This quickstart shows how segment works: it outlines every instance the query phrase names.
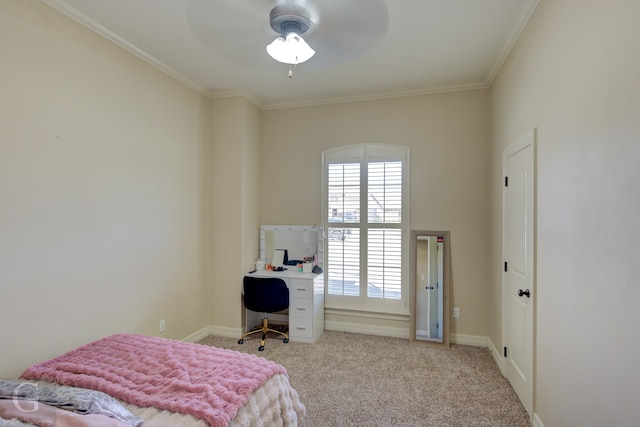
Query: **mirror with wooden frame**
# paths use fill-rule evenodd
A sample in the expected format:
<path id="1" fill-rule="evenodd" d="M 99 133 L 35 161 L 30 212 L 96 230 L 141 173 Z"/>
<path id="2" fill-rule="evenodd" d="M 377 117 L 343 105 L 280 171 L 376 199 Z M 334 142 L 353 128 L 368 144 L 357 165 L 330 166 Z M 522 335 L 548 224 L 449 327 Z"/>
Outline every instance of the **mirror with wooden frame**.
<path id="1" fill-rule="evenodd" d="M 411 342 L 436 343 L 449 347 L 449 321 L 448 317 L 449 307 L 450 264 L 449 231 L 444 231 L 411 230 L 410 307 L 411 324 L 410 337 Z"/>

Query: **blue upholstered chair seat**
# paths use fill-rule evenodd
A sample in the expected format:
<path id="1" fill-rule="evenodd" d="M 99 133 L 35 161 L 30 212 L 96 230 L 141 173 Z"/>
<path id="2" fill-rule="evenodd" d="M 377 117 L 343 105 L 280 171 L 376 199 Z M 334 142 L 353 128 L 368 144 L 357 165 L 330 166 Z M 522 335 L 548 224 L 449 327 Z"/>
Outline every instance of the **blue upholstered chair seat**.
<path id="1" fill-rule="evenodd" d="M 255 334 L 262 334 L 259 351 L 263 351 L 266 340 L 267 333 L 270 332 L 284 336 L 283 342 L 287 343 L 289 340 L 287 333 L 269 328 L 268 321 L 268 313 L 275 313 L 289 308 L 289 290 L 284 280 L 277 278 L 262 278 L 250 276 L 245 276 L 243 280 L 244 300 L 244 307 L 249 310 L 264 313 L 262 327 L 243 334 L 238 343 L 242 344 L 247 336 Z"/>

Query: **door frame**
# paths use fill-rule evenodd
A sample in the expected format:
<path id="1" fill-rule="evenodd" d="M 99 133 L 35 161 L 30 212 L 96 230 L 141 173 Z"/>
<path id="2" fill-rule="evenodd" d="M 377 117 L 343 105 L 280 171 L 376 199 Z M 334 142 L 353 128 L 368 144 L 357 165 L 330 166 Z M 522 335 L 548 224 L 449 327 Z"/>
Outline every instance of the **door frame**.
<path id="1" fill-rule="evenodd" d="M 532 151 L 532 171 L 533 189 L 530 198 L 532 209 L 532 245 L 531 258 L 532 272 L 529 285 L 533 296 L 532 300 L 531 321 L 532 328 L 531 335 L 531 352 L 529 356 L 530 384 L 531 402 L 523 402 L 524 406 L 530 408 L 529 417 L 533 417 L 535 398 L 535 371 L 536 337 L 537 291 L 536 281 L 537 221 L 537 181 L 536 177 L 537 163 L 537 128 L 533 128 L 518 140 L 503 149 L 503 180 L 508 176 L 508 158 L 531 145 Z M 509 347 L 507 336 L 507 305 L 510 297 L 507 287 L 507 272 L 502 269 L 502 341 L 503 347 Z M 507 245 L 507 187 L 503 181 L 502 188 L 502 260 L 507 261 L 506 249 Z M 502 375 L 506 376 L 508 372 L 507 361 L 503 353 L 505 362 L 501 365 L 503 369 Z"/>

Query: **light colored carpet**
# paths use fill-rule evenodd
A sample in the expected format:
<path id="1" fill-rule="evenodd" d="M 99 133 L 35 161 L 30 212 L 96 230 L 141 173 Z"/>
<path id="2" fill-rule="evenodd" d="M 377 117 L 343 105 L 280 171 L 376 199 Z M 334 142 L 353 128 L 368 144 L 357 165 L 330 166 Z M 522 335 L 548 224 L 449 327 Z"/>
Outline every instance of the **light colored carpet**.
<path id="1" fill-rule="evenodd" d="M 250 338 L 242 345 L 237 344 L 237 339 L 212 336 L 204 339 L 199 343 L 255 354 L 281 364 L 288 370 L 291 384 L 298 392 L 307 410 L 304 427 L 353 426 L 438 426 L 475 426 L 508 427 L 531 426 L 528 416 L 509 383 L 501 374 L 488 349 L 454 344 L 449 348 L 412 343 L 404 339 L 330 331 L 326 331 L 315 344 L 292 342 L 284 344 L 281 339 L 268 339 L 264 352 L 258 352 L 259 340 Z"/>

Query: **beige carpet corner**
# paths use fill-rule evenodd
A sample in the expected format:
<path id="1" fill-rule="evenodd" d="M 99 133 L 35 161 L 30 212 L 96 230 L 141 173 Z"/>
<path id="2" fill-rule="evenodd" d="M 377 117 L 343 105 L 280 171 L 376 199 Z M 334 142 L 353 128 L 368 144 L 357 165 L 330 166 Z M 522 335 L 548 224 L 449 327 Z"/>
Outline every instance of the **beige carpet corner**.
<path id="1" fill-rule="evenodd" d="M 326 331 L 315 344 L 292 342 L 285 344 L 278 338 L 268 339 L 263 353 L 258 351 L 259 339 L 247 339 L 243 345 L 237 344 L 237 339 L 213 336 L 202 339 L 200 343 L 257 355 L 281 364 L 287 369 L 291 383 L 298 392 L 307 410 L 304 427 L 353 426 L 457 426 L 519 427 L 531 425 L 527 414 L 509 383 L 501 374 L 488 349 L 454 344 L 449 348 L 412 343 L 404 339 L 330 331 Z"/>

